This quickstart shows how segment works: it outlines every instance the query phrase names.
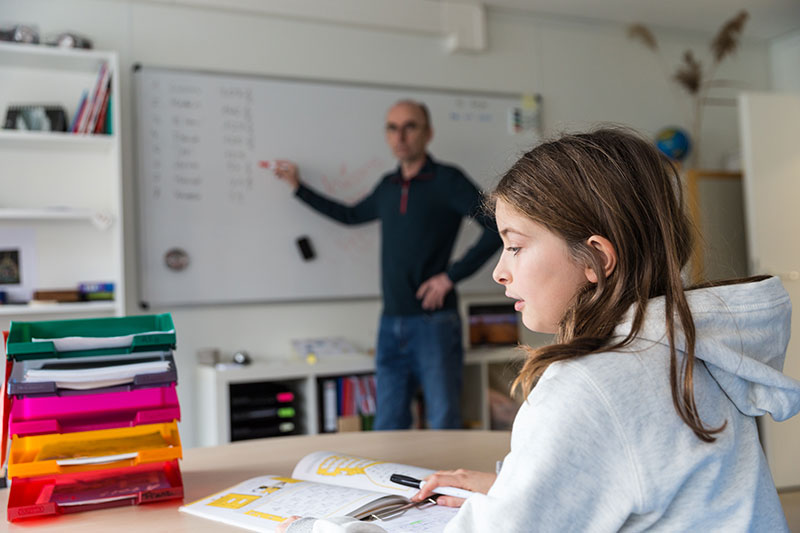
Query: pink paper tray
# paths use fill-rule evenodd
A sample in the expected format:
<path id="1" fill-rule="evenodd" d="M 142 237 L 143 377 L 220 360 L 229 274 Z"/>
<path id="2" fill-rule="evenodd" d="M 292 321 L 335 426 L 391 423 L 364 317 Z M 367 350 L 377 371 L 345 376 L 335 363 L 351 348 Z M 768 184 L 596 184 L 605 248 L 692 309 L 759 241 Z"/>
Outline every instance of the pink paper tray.
<path id="1" fill-rule="evenodd" d="M 29 397 L 12 397 L 9 425 L 9 434 L 23 436 L 56 433 L 66 433 L 136 426 L 144 424 L 164 423 L 180 420 L 180 409 L 174 383 L 169 386 L 108 393 L 65 396 Z"/>

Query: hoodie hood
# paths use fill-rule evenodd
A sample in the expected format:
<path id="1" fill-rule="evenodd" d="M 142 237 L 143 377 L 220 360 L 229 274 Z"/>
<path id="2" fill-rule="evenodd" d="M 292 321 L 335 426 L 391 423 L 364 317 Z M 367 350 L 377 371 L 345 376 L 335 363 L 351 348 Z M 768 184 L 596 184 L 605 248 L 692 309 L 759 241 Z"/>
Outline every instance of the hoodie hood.
<path id="1" fill-rule="evenodd" d="M 707 369 L 738 410 L 749 416 L 758 416 L 768 413 L 777 421 L 785 420 L 800 411 L 800 382 L 784 375 L 782 370 L 790 335 L 791 301 L 779 278 L 771 277 L 763 281 L 692 290 L 685 293 L 691 310 L 696 330 L 695 357 L 705 362 Z M 626 350 L 647 342 L 668 345 L 665 320 L 665 301 L 663 296 L 649 300 L 643 327 L 636 339 Z M 615 329 L 614 338 L 626 336 L 631 331 L 635 306 L 626 313 L 622 321 Z M 676 315 L 676 347 L 680 353 L 685 354 L 686 343 Z"/>

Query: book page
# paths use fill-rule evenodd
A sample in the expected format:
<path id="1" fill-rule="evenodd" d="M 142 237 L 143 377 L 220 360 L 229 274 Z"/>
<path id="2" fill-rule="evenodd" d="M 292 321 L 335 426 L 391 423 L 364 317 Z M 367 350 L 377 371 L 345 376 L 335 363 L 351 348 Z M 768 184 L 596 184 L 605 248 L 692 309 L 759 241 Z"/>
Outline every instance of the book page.
<path id="1" fill-rule="evenodd" d="M 446 525 L 458 512 L 458 508 L 440 506 L 433 504 L 408 509 L 403 514 L 384 521 L 375 521 L 375 523 L 384 529 L 389 533 L 430 533 L 443 531 Z"/>
<path id="2" fill-rule="evenodd" d="M 273 531 L 276 526 L 287 517 L 297 515 L 321 518 L 337 516 L 350 515 L 374 501 L 385 497 L 387 495 L 353 488 L 333 486 L 277 476 L 260 476 L 246 481 L 221 492 L 180 508 L 183 512 L 257 531 Z"/>
<path id="3" fill-rule="evenodd" d="M 346 487 L 377 491 L 409 497 L 417 493 L 418 489 L 402 486 L 390 481 L 390 476 L 396 473 L 421 479 L 433 473 L 433 470 L 412 466 L 380 461 L 327 451 L 318 451 L 307 455 L 299 461 L 292 474 L 294 478 Z"/>

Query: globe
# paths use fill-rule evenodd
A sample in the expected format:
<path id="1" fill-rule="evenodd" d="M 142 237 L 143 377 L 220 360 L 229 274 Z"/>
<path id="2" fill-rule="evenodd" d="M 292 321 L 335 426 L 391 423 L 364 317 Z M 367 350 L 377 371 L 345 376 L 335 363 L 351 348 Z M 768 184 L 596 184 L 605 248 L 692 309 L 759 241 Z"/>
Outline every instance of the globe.
<path id="1" fill-rule="evenodd" d="M 691 149 L 691 145 L 688 134 L 682 129 L 678 127 L 667 127 L 658 132 L 656 138 L 656 145 L 659 150 L 671 159 L 679 161 L 683 160 L 689 153 Z"/>

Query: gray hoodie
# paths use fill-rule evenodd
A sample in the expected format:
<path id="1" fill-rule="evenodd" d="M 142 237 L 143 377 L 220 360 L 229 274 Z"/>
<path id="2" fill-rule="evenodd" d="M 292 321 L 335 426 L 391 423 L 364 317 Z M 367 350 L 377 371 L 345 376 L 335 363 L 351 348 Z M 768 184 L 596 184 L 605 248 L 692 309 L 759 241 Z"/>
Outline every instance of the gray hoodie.
<path id="1" fill-rule="evenodd" d="M 638 531 L 789 531 L 759 442 L 754 416 L 768 413 L 776 420 L 783 420 L 800 411 L 800 384 L 781 373 L 790 331 L 791 302 L 777 277 L 762 281 L 686 292 L 696 327 L 696 356 L 704 363 L 695 365 L 695 399 L 702 420 L 709 428 L 727 424 L 714 443 L 701 442 L 678 416 L 673 405 L 669 382 L 669 355 L 662 297 L 649 301 L 644 327 L 637 339 L 622 351 L 598 353 L 549 367 L 517 415 L 512 434 L 511 450 L 489 495 L 475 495 L 467 501 L 445 532 Z M 615 335 L 622 338 L 631 330 L 632 310 L 615 330 Z M 685 344 L 682 339 L 675 344 L 683 354 Z"/>
<path id="2" fill-rule="evenodd" d="M 669 385 L 669 355 L 662 297 L 649 301 L 643 329 L 632 344 L 620 351 L 599 353 L 549 366 L 519 411 L 512 430 L 511 449 L 488 495 L 474 494 L 445 529 L 446 533 L 507 533 L 593 531 L 747 531 L 780 532 L 789 530 L 759 441 L 754 417 L 768 413 L 776 420 L 788 419 L 800 410 L 800 383 L 781 374 L 790 332 L 791 301 L 777 277 L 762 281 L 686 292 L 697 331 L 694 386 L 697 409 L 707 427 L 725 426 L 713 443 L 702 442 L 676 414 Z M 619 339 L 631 331 L 632 309 L 614 331 Z M 345 531 L 345 526 L 318 521 L 313 531 Z M 681 356 L 685 343 L 679 337 L 676 345 Z"/>

